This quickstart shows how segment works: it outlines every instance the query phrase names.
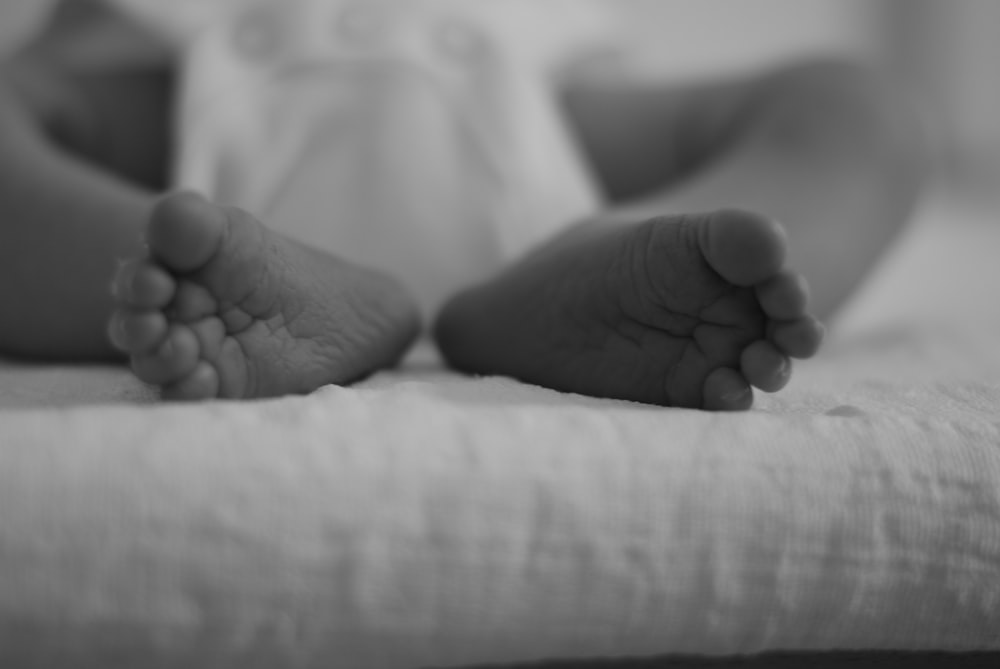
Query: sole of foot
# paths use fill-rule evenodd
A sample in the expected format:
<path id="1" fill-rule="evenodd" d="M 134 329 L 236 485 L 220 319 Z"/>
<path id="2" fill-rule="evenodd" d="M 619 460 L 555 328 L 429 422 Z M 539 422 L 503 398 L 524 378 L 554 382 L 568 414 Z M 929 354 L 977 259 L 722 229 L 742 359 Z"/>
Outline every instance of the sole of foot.
<path id="1" fill-rule="evenodd" d="M 708 214 L 659 218 L 630 225 L 584 224 L 536 251 L 493 280 L 459 294 L 445 305 L 434 326 L 435 338 L 445 359 L 455 368 L 469 373 L 505 375 L 561 391 L 675 407 L 736 411 L 751 408 L 755 389 L 775 393 L 789 382 L 792 358 L 809 358 L 817 352 L 824 335 L 823 325 L 808 313 L 808 290 L 804 277 L 784 267 L 788 239 L 781 225 L 763 216 L 740 210 L 725 210 Z"/>
<path id="2" fill-rule="evenodd" d="M 155 207 L 147 228 L 148 256 L 123 263 L 112 285 L 117 307 L 108 326 L 111 341 L 129 356 L 133 372 L 143 381 L 161 388 L 164 399 L 197 400 L 216 398 L 245 399 L 309 393 L 326 384 L 346 384 L 397 362 L 419 332 L 419 314 L 406 292 L 391 278 L 349 263 L 276 234 L 241 209 L 216 205 L 195 194 L 179 193 L 167 196 Z"/>

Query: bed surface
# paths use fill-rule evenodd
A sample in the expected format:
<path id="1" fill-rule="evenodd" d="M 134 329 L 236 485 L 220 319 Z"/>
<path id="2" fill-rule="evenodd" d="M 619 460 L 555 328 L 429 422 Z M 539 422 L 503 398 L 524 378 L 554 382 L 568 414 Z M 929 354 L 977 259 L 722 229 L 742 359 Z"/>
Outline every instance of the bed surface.
<path id="1" fill-rule="evenodd" d="M 1000 651 L 1000 268 L 1000 224 L 994 213 L 940 197 L 929 200 L 906 237 L 836 323 L 823 355 L 799 366 L 791 387 L 742 415 L 708 414 L 566 395 L 501 379 L 471 379 L 424 367 L 381 374 L 353 388 L 326 388 L 309 397 L 262 402 L 159 406 L 150 391 L 118 368 L 2 365 L 0 376 L 0 665 L 70 658 L 80 667 L 138 666 L 138 658 L 160 657 L 163 666 L 259 667 L 337 665 L 357 669 L 525 662 L 548 658 L 749 654 L 775 650 Z"/>

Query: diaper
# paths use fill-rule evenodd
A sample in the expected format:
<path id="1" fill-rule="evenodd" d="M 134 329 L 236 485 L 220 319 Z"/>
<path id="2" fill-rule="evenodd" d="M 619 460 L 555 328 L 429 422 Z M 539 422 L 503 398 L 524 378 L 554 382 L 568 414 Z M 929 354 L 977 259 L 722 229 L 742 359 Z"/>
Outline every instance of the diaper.
<path id="1" fill-rule="evenodd" d="M 251 211 L 273 229 L 351 261 L 392 273 L 404 281 L 428 314 L 459 287 L 482 280 L 547 237 L 600 208 L 598 192 L 557 105 L 554 76 L 568 60 L 607 38 L 611 31 L 598 3 L 587 0 L 269 0 L 118 0 L 121 7 L 160 31 L 176 45 L 182 72 L 175 184 Z"/>

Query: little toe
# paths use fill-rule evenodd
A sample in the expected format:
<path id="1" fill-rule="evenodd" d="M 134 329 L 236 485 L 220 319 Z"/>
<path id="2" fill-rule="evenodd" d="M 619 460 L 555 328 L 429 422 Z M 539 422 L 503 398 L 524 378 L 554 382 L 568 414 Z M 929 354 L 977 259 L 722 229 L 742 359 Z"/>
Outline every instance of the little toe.
<path id="1" fill-rule="evenodd" d="M 791 376 L 791 362 L 787 356 L 775 348 L 772 343 L 761 340 L 752 344 L 745 349 L 741 357 L 741 371 L 748 382 L 753 386 L 767 393 L 777 392 L 786 386 Z"/>
<path id="2" fill-rule="evenodd" d="M 165 271 L 156 265 L 145 260 L 132 260 L 123 263 L 115 277 L 112 288 L 113 296 L 121 303 L 129 307 L 140 309 L 159 309 L 166 305 L 174 297 L 175 285 L 173 278 Z"/>
<path id="3" fill-rule="evenodd" d="M 787 234 L 777 222 L 754 213 L 740 210 L 723 210 L 710 215 L 699 230 L 699 241 L 702 253 L 709 264 L 723 279 L 737 286 L 752 286 L 772 277 L 782 268 L 787 252 Z"/>
<path id="4" fill-rule="evenodd" d="M 141 311 L 124 309 L 115 312 L 111 317 L 108 328 L 108 336 L 113 345 L 120 350 L 132 354 L 141 354 L 152 350 L 159 346 L 166 336 L 168 329 L 168 322 L 162 313 L 158 311 Z"/>
<path id="5" fill-rule="evenodd" d="M 226 215 L 223 210 L 197 194 L 184 192 L 168 195 L 158 203 L 153 212 L 147 234 L 151 253 L 172 271 L 183 273 L 195 271 L 208 262 L 220 247 L 226 226 Z"/>
<path id="6" fill-rule="evenodd" d="M 165 385 L 174 383 L 193 372 L 199 361 L 199 347 L 197 339 L 190 329 L 184 326 L 173 325 L 170 329 L 163 343 L 151 354 L 133 356 L 132 363 L 133 372 L 145 382 L 156 385 Z"/>
<path id="7" fill-rule="evenodd" d="M 804 276 L 796 272 L 784 270 L 755 287 L 758 301 L 765 314 L 771 319 L 785 321 L 795 320 L 805 315 L 809 297 L 809 288 Z"/>
<path id="8" fill-rule="evenodd" d="M 815 355 L 819 349 L 825 336 L 825 328 L 821 322 L 814 317 L 807 315 L 792 321 L 774 323 L 771 329 L 770 340 L 777 350 L 792 358 L 801 359 L 806 359 Z"/>
<path id="9" fill-rule="evenodd" d="M 218 397 L 220 384 L 218 375 L 214 367 L 209 363 L 203 360 L 198 362 L 196 366 L 192 372 L 178 381 L 162 388 L 161 397 L 166 400 L 177 401 L 193 401 L 209 399 Z"/>
<path id="10" fill-rule="evenodd" d="M 719 368 L 710 373 L 706 379 L 703 388 L 703 409 L 710 411 L 745 411 L 751 408 L 753 401 L 753 391 L 746 379 L 738 371 L 728 368 Z"/>

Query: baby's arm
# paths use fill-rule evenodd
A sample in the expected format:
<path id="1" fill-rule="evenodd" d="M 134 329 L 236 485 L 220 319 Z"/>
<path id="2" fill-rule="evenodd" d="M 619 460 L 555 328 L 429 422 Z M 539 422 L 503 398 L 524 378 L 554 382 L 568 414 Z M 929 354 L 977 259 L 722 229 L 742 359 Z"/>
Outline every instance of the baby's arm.
<path id="1" fill-rule="evenodd" d="M 582 84 L 566 91 L 566 108 L 616 210 L 607 214 L 636 220 L 660 214 L 681 214 L 733 206 L 753 209 L 782 222 L 790 233 L 791 263 L 810 278 L 817 312 L 827 316 L 858 282 L 900 228 L 914 204 L 923 175 L 922 142 L 911 111 L 886 82 L 857 66 L 834 62 L 809 62 L 741 80 L 681 87 L 632 83 Z"/>
<path id="2" fill-rule="evenodd" d="M 148 77 L 73 77 L 41 59 L 24 59 L 0 67 L 0 354 L 56 359 L 98 359 L 116 356 L 106 337 L 106 326 L 113 307 L 109 289 L 117 260 L 140 255 L 144 225 L 155 199 L 154 183 L 166 160 L 153 145 L 158 143 L 157 116 L 166 116 L 159 83 Z"/>

